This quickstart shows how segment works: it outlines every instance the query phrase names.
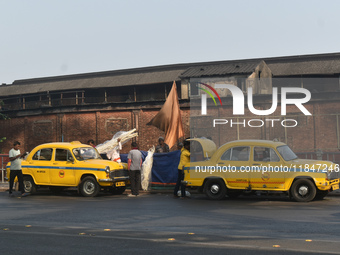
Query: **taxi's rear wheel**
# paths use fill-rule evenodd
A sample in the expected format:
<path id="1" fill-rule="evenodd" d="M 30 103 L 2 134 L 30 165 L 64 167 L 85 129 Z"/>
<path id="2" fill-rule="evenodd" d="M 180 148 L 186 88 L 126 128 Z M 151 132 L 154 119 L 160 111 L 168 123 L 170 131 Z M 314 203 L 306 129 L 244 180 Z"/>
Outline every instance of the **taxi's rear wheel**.
<path id="1" fill-rule="evenodd" d="M 226 195 L 226 191 L 227 191 L 224 181 L 220 179 L 210 179 L 205 183 L 205 187 L 204 189 L 205 193 L 209 199 L 215 200 L 219 200 L 223 199 Z"/>
<path id="2" fill-rule="evenodd" d="M 291 195 L 294 200 L 298 202 L 307 202 L 311 201 L 315 198 L 316 194 L 316 188 L 313 182 L 307 179 L 299 179 L 301 180 L 297 180 L 292 184 L 291 189 Z"/>
<path id="3" fill-rule="evenodd" d="M 97 196 L 100 190 L 100 187 L 98 183 L 94 177 L 88 176 L 89 177 L 85 177 L 82 181 L 79 188 L 80 188 L 80 192 L 82 196 L 88 197 L 92 197 Z"/>
<path id="4" fill-rule="evenodd" d="M 24 176 L 23 178 L 24 190 L 27 194 L 28 193 L 34 194 L 36 191 L 36 185 L 33 180 L 32 177 L 28 176 Z"/>

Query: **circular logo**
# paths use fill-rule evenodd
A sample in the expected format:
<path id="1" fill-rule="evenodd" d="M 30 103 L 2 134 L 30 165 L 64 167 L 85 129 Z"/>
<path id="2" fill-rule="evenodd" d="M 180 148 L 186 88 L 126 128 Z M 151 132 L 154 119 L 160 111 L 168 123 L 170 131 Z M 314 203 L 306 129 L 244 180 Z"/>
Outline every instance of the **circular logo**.
<path id="1" fill-rule="evenodd" d="M 64 178 L 65 174 L 64 170 L 60 170 L 59 172 L 59 176 L 60 178 Z"/>
<path id="2" fill-rule="evenodd" d="M 262 176 L 262 180 L 264 181 L 268 181 L 270 178 L 270 174 L 268 173 L 263 173 Z"/>

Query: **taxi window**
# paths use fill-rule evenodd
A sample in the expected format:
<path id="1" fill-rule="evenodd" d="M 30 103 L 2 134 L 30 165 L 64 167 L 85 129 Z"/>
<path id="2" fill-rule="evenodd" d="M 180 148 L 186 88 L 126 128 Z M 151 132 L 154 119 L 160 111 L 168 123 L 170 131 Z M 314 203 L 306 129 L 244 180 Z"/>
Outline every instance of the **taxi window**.
<path id="1" fill-rule="evenodd" d="M 52 151 L 54 151 L 50 148 L 45 148 L 43 149 L 42 149 L 36 152 L 32 158 L 32 160 L 46 161 L 50 161 L 52 157 Z"/>
<path id="2" fill-rule="evenodd" d="M 253 158 L 254 161 L 271 162 L 279 162 L 280 160 L 280 159 L 276 153 L 272 148 L 264 147 L 254 147 L 254 151 Z"/>
<path id="3" fill-rule="evenodd" d="M 91 147 L 82 147 L 80 148 L 76 148 L 72 150 L 77 160 L 81 160 L 96 159 L 102 159 L 99 154 L 97 150 L 95 148 Z"/>
<path id="4" fill-rule="evenodd" d="M 230 150 L 225 151 L 223 155 L 221 156 L 221 160 L 230 160 L 231 158 L 231 150 L 233 149 L 228 149 Z"/>
<path id="5" fill-rule="evenodd" d="M 221 157 L 221 160 L 241 161 L 248 161 L 250 156 L 250 148 L 248 147 L 234 147 L 230 149 L 226 151 L 225 151 Z"/>
<path id="6" fill-rule="evenodd" d="M 68 158 L 71 157 L 72 157 L 70 152 L 68 150 L 64 149 L 56 149 L 55 160 L 56 161 L 68 161 Z"/>
<path id="7" fill-rule="evenodd" d="M 278 152 L 280 153 L 284 160 L 288 161 L 293 160 L 298 158 L 296 154 L 286 145 L 282 146 L 277 147 Z"/>

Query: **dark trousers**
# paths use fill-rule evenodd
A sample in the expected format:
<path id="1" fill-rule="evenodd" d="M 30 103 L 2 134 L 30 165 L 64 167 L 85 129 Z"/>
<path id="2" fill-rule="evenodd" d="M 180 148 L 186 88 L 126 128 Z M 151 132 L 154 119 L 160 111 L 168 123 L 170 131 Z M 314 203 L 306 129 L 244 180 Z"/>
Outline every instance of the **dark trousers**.
<path id="1" fill-rule="evenodd" d="M 181 189 L 181 196 L 184 197 L 185 197 L 185 191 L 186 185 L 181 183 L 184 179 L 184 171 L 179 169 L 178 170 L 178 176 L 176 184 L 174 191 L 174 194 L 176 197 L 179 190 L 180 187 Z"/>
<path id="2" fill-rule="evenodd" d="M 139 191 L 141 183 L 141 171 L 139 170 L 131 170 L 129 171 L 130 179 L 131 191 L 132 195 L 139 195 Z"/>
<path id="3" fill-rule="evenodd" d="M 12 192 L 12 190 L 15 178 L 16 176 L 18 179 L 19 185 L 19 189 L 23 195 L 24 191 L 23 179 L 22 170 L 11 170 L 10 173 L 9 190 L 10 195 Z"/>

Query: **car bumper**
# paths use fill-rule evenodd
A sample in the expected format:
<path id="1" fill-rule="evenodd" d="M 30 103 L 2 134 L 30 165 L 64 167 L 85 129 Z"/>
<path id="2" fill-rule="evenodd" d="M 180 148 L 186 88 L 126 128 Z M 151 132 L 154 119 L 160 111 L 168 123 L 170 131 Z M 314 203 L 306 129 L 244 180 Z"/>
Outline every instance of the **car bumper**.
<path id="1" fill-rule="evenodd" d="M 129 180 L 129 177 L 113 177 L 115 178 L 100 179 L 97 181 L 102 182 L 112 182 L 112 183 L 116 182 Z"/>
<path id="2" fill-rule="evenodd" d="M 339 188 L 340 179 L 332 179 L 334 180 L 329 180 L 323 183 L 321 182 L 318 183 L 317 187 L 320 191 L 321 190 L 327 191 L 325 190 L 331 191 L 338 190 Z"/>
<path id="3" fill-rule="evenodd" d="M 331 186 L 332 191 L 340 189 L 339 188 L 340 179 L 333 179 L 335 180 L 330 180 L 329 183 Z"/>

